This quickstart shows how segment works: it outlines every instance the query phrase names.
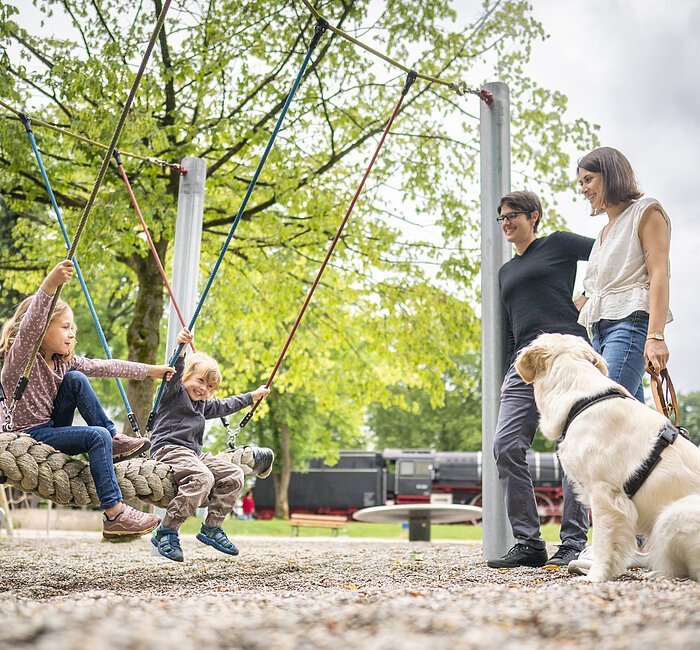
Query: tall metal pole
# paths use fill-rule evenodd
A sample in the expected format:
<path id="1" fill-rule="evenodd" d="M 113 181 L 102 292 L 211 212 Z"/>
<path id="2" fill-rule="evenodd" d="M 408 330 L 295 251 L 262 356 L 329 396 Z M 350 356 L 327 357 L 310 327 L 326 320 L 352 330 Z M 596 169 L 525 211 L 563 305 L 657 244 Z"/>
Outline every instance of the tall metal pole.
<path id="1" fill-rule="evenodd" d="M 481 225 L 482 345 L 482 465 L 483 553 L 486 560 L 501 557 L 514 543 L 506 511 L 503 491 L 499 482 L 493 451 L 493 442 L 499 408 L 500 388 L 505 372 L 505 325 L 502 313 L 498 277 L 499 268 L 511 258 L 511 247 L 506 241 L 496 220 L 499 199 L 510 190 L 510 155 L 509 94 L 507 84 L 495 81 L 483 87 L 494 95 L 491 105 L 481 102 L 480 119 Z"/>
<path id="2" fill-rule="evenodd" d="M 186 175 L 181 176 L 179 189 L 173 258 L 174 260 L 171 284 L 175 298 L 182 312 L 186 322 L 190 320 L 198 301 L 198 284 L 206 174 L 206 164 L 204 160 L 196 157 L 189 157 L 182 160 L 182 165 L 187 171 Z M 171 300 L 169 315 L 165 360 L 166 364 L 177 346 L 177 337 L 182 327 L 177 313 Z M 155 513 L 162 518 L 165 514 L 165 509 L 155 507 Z M 151 555 L 159 555 L 158 550 L 152 546 Z"/>
<path id="3" fill-rule="evenodd" d="M 189 322 L 197 304 L 199 269 L 206 176 L 206 163 L 202 158 L 188 157 L 181 162 L 188 173 L 181 177 L 179 191 L 174 247 L 172 282 L 173 293 L 186 321 Z M 182 328 L 178 315 L 171 300 L 168 323 L 166 351 L 166 364 L 177 345 L 177 336 Z"/>

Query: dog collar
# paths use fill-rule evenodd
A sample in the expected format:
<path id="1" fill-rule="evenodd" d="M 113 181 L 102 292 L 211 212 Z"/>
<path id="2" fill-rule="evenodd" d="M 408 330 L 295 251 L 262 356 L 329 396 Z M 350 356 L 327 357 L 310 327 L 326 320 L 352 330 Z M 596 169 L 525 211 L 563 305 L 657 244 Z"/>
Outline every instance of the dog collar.
<path id="1" fill-rule="evenodd" d="M 612 398 L 628 398 L 628 395 L 623 393 L 617 388 L 611 388 L 602 393 L 591 397 L 583 398 L 574 403 L 571 408 L 558 442 L 562 442 L 566 435 L 568 429 L 574 419 L 582 412 L 591 406 L 599 402 Z"/>

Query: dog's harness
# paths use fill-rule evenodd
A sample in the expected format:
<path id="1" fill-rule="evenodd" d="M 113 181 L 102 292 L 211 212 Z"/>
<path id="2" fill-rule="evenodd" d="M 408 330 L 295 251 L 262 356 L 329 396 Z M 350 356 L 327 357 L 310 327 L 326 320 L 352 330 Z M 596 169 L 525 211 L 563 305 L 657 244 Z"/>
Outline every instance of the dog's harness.
<path id="1" fill-rule="evenodd" d="M 683 431 L 668 421 L 661 430 L 649 455 L 624 484 L 625 493 L 631 500 L 641 487 L 661 459 L 661 455 L 664 449 L 674 443 L 679 434 L 684 436 Z M 574 419 L 581 413 L 591 406 L 605 400 L 617 397 L 631 399 L 635 399 L 614 388 L 612 388 L 598 395 L 581 399 L 574 403 L 569 413 L 558 442 L 561 443 L 564 439 L 568 429 Z"/>
<path id="2" fill-rule="evenodd" d="M 617 388 L 611 388 L 596 396 L 583 398 L 574 403 L 571 408 L 558 442 L 561 443 L 564 439 L 568 429 L 574 419 L 584 411 L 595 404 L 611 398 L 629 398 Z"/>
<path id="3" fill-rule="evenodd" d="M 649 455 L 642 464 L 625 483 L 624 488 L 626 494 L 631 499 L 641 487 L 652 471 L 661 459 L 661 454 L 665 448 L 674 443 L 676 439 L 681 431 L 669 421 L 664 426 L 659 434 L 655 443 Z"/>

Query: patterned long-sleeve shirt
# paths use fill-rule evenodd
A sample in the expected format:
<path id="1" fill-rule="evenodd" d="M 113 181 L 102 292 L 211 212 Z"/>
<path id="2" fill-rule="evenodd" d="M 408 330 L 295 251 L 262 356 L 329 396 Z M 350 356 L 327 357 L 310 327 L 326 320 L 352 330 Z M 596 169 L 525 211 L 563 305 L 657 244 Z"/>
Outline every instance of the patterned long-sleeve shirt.
<path id="1" fill-rule="evenodd" d="M 99 360 L 76 356 L 69 361 L 54 359 L 51 364 L 47 363 L 41 354 L 37 354 L 34 364 L 28 378 L 28 385 L 21 400 L 17 403 L 13 418 L 15 432 L 23 433 L 34 427 L 48 423 L 51 419 L 58 389 L 66 373 L 75 370 L 91 377 L 117 377 L 141 380 L 147 377 L 148 365 L 140 363 L 118 360 Z M 0 379 L 8 400 L 12 400 L 12 394 L 25 368 L 35 342 L 40 336 L 48 315 L 52 298 L 40 289 L 35 296 L 20 324 L 17 336 L 5 357 Z M 0 423 L 4 422 L 5 415 L 0 408 Z"/>

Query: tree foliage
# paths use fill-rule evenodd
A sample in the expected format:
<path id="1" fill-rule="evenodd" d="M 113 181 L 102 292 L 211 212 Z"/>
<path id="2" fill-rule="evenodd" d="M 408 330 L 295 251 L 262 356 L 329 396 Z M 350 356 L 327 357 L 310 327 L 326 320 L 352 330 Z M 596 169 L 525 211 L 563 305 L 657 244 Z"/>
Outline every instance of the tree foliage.
<path id="1" fill-rule="evenodd" d="M 478 317 L 478 98 L 418 80 L 410 92 L 274 384 L 276 392 L 244 432 L 251 439 L 274 446 L 285 430 L 291 438 L 285 472 L 311 455 L 331 455 L 357 438 L 364 408 L 370 401 L 389 405 L 418 390 L 437 405 L 450 398 L 443 377 L 459 373 L 457 359 L 478 352 L 480 327 Z M 320 41 L 197 324 L 198 345 L 222 361 L 225 393 L 252 389 L 269 375 L 326 249 L 361 178 L 361 174 L 403 86 L 405 75 L 329 31 Z M 314 22 L 301 1 L 275 0 L 174 1 L 118 146 L 123 150 L 175 162 L 189 155 L 204 158 L 208 168 L 201 267 L 203 279 L 210 271 L 308 46 Z M 533 43 L 545 36 L 527 1 L 488 1 L 465 8 L 455 1 L 334 0 L 317 4 L 331 23 L 427 74 L 478 85 L 494 78 L 510 83 L 514 164 L 528 169 L 534 187 L 569 187 L 567 145 L 574 141 L 583 149 L 594 143 L 593 128 L 583 120 L 566 118 L 566 97 L 528 80 L 525 67 Z M 134 4 L 115 0 L 35 0 L 40 21 L 0 0 L 0 92 L 7 102 L 53 124 L 98 141 L 108 142 L 162 0 Z M 77 251 L 115 355 L 153 363 L 163 358 L 165 297 L 125 191 L 113 169 L 105 181 Z M 34 291 L 44 273 L 65 254 L 25 133 L 13 115 L 3 111 L 0 133 L 3 299 Z M 50 130 L 36 128 L 37 139 L 69 232 L 73 233 L 104 153 L 99 148 Z M 170 269 L 179 177 L 175 171 L 125 157 L 125 165 L 161 256 Z M 75 286 L 66 292 L 80 319 L 79 352 L 101 356 Z M 150 405 L 153 385 L 129 383 L 128 392 L 141 419 Z M 113 393 L 100 387 L 104 400 L 115 404 Z M 391 388 L 400 382 L 404 396 Z"/>
<path id="2" fill-rule="evenodd" d="M 696 445 L 700 445 L 700 391 L 677 395 L 679 415 L 679 424 L 688 430 L 690 438 Z"/>

